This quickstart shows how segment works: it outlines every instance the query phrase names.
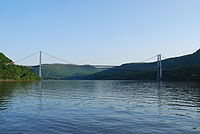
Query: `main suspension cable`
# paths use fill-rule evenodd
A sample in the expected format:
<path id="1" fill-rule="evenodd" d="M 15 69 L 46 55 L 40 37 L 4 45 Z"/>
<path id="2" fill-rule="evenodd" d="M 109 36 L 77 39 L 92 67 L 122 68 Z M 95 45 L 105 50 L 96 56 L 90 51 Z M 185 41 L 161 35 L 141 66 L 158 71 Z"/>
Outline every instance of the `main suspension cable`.
<path id="1" fill-rule="evenodd" d="M 75 65 L 73 62 L 65 60 L 62 59 L 49 54 L 43 51 L 41 52 L 48 56 L 55 59 L 59 60 L 68 64 L 74 64 Z"/>
<path id="2" fill-rule="evenodd" d="M 25 57 L 21 59 L 15 61 L 14 63 L 18 63 L 22 61 L 35 55 L 39 53 L 39 51 L 38 51 L 34 53 L 32 53 L 32 54 Z"/>

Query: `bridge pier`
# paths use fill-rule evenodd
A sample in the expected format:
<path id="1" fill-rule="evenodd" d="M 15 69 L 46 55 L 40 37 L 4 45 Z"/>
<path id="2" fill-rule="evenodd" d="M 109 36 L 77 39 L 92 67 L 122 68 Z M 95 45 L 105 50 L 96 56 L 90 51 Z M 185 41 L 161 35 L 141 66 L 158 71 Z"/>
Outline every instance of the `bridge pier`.
<path id="1" fill-rule="evenodd" d="M 162 80 L 163 75 L 162 70 L 162 63 L 161 54 L 158 54 L 157 57 L 157 78 L 158 80 Z"/>

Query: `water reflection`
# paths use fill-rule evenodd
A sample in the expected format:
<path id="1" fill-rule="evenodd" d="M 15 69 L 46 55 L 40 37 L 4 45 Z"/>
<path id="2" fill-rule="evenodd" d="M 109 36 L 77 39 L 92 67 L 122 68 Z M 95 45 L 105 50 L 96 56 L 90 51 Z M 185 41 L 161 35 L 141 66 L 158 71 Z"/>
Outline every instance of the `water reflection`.
<path id="1" fill-rule="evenodd" d="M 27 86 L 31 85 L 33 83 L 27 82 L 0 82 L 0 110 L 5 110 L 9 108 L 10 106 L 8 105 L 12 103 L 12 98 L 15 97 L 15 91 L 17 91 L 17 92 L 21 90 L 27 89 Z"/>
<path id="2" fill-rule="evenodd" d="M 119 106 L 123 109 L 132 110 L 130 109 L 139 110 L 149 110 L 151 107 L 153 112 L 164 113 L 167 111 L 172 110 L 169 112 L 176 111 L 182 111 L 182 114 L 186 114 L 185 116 L 190 115 L 186 112 L 199 112 L 200 102 L 200 87 L 198 83 L 180 82 L 152 82 L 130 81 L 42 81 L 33 83 L 29 82 L 0 82 L 0 110 L 5 110 L 12 107 L 8 105 L 10 104 L 16 99 L 20 99 L 19 97 L 37 100 L 40 111 L 42 110 L 43 104 L 49 103 L 49 101 L 69 101 L 76 103 L 75 105 L 91 104 L 94 102 L 97 104 L 105 106 L 106 105 L 116 105 L 111 107 Z"/>
<path id="3" fill-rule="evenodd" d="M 0 82 L 0 115 L 3 122 L 0 121 L 0 129 L 4 132 L 12 132 L 6 126 L 10 124 L 16 124 L 23 125 L 25 130 L 18 131 L 22 133 L 26 131 L 30 132 L 51 133 L 56 132 L 63 133 L 67 131 L 73 133 L 77 130 L 81 133 L 88 133 L 84 130 L 101 133 L 107 132 L 114 133 L 131 133 L 136 130 L 139 130 L 138 133 L 145 133 L 152 132 L 156 133 L 160 131 L 164 133 L 170 131 L 174 133 L 182 132 L 186 133 L 193 132 L 200 132 L 199 123 L 200 125 L 200 87 L 199 83 L 183 82 L 166 82 L 144 81 L 42 81 L 40 82 Z M 9 125 L 13 129 L 17 129 L 16 125 Z M 48 126 L 51 128 L 44 129 Z M 114 130 L 115 127 L 118 131 Z"/>

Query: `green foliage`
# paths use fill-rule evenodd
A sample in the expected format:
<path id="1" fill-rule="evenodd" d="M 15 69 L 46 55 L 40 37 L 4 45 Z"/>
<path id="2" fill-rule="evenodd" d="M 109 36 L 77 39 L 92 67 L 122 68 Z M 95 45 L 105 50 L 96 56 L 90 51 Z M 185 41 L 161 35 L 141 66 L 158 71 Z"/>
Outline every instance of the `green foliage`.
<path id="1" fill-rule="evenodd" d="M 194 81 L 198 80 L 199 82 L 200 78 L 200 64 L 196 65 L 186 66 L 181 66 L 174 70 L 169 70 L 165 72 L 164 73 L 164 80 L 181 80 L 188 81 L 193 80 L 191 81 L 196 80 Z"/>
<path id="2" fill-rule="evenodd" d="M 104 71 L 91 75 L 82 77 L 82 79 L 92 79 L 96 80 L 94 79 L 113 80 L 140 80 L 138 79 L 143 80 L 150 80 L 154 78 L 155 78 L 156 74 L 156 72 L 155 71 L 141 70 L 136 70 L 126 69 L 128 70 L 124 69 L 125 70 L 121 69 L 117 69 L 113 68 L 115 69 L 111 69 Z"/>
<path id="3" fill-rule="evenodd" d="M 167 59 L 162 61 L 163 68 L 164 72 L 163 79 L 166 80 L 187 80 L 185 81 L 192 80 L 200 80 L 200 50 L 198 50 L 198 51 L 192 54 L 174 58 Z M 117 79 L 122 80 L 126 79 L 127 80 L 131 79 L 136 80 L 155 80 L 156 78 L 156 69 L 157 63 L 155 62 L 151 62 L 153 63 L 134 63 L 124 64 L 116 68 L 104 71 L 91 75 L 83 77 L 82 79 Z M 154 67 L 154 72 L 153 70 Z"/>
<path id="4" fill-rule="evenodd" d="M 93 74 L 98 72 L 102 70 L 100 70 L 98 69 L 93 66 L 88 65 L 84 65 L 80 66 L 67 64 L 43 64 L 42 67 L 42 78 L 47 79 L 71 79 L 77 77 Z M 35 72 L 38 72 L 38 66 L 34 67 L 32 67 Z"/>
<path id="5" fill-rule="evenodd" d="M 46 79 L 89 79 L 96 80 L 94 79 L 109 80 L 155 80 L 156 78 L 156 69 L 157 63 L 155 62 L 151 62 L 153 63 L 130 63 L 121 65 L 121 66 L 106 70 L 100 70 L 92 66 L 88 66 L 84 68 L 83 66 L 74 68 L 71 66 L 76 66 L 74 65 L 57 64 L 49 65 L 47 64 L 42 66 L 42 76 Z M 171 58 L 162 61 L 163 69 L 163 79 L 166 80 L 200 80 L 200 50 L 198 50 L 198 51 L 192 54 L 179 57 Z"/>
<path id="6" fill-rule="evenodd" d="M 3 64 L 12 63 L 12 60 L 11 60 L 4 55 L 4 54 L 0 52 L 0 64 Z"/>
<path id="7" fill-rule="evenodd" d="M 3 80 L 26 80 L 30 81 L 35 80 L 40 80 L 40 78 L 33 73 L 29 67 L 22 66 L 11 64 L 10 64 L 12 61 L 1 53 L 0 54 L 0 79 Z"/>
<path id="8" fill-rule="evenodd" d="M 164 60 L 163 61 L 163 66 L 167 67 L 171 67 L 184 66 L 188 66 L 200 64 L 200 50 L 196 51 L 195 53 L 179 57 L 171 58 Z"/>

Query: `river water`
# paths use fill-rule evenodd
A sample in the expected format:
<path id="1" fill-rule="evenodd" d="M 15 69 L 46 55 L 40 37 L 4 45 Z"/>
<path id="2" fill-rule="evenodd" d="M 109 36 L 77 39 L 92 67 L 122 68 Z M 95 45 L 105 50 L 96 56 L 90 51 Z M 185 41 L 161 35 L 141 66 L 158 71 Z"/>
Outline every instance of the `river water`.
<path id="1" fill-rule="evenodd" d="M 135 134 L 188 134 L 200 134 L 200 84 L 188 82 L 164 82 L 160 83 L 155 81 L 80 81 L 73 80 L 75 81 L 53 81 L 31 82 L 0 82 L 0 133 L 3 134 Z"/>

